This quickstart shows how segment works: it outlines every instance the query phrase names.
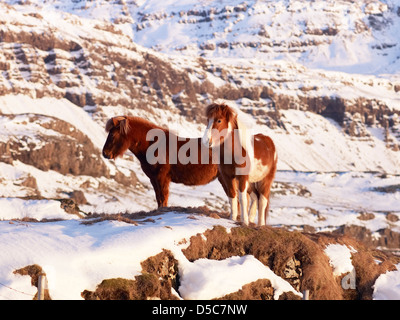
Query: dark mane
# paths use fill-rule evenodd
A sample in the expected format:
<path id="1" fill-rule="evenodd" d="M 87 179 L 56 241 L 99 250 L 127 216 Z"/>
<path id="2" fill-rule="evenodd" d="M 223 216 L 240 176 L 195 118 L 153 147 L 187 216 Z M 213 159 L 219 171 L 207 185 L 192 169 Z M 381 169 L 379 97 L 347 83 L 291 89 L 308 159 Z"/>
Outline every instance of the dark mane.
<path id="1" fill-rule="evenodd" d="M 110 132 L 113 128 L 120 126 L 121 133 L 128 134 L 131 128 L 136 126 L 137 125 L 145 125 L 146 127 L 155 128 L 164 129 L 143 118 L 132 116 L 117 116 L 108 120 L 105 127 L 106 132 Z"/>
<path id="2" fill-rule="evenodd" d="M 113 122 L 113 118 L 110 118 L 107 122 L 105 126 L 105 130 L 107 133 L 111 131 L 111 129 L 115 126 Z"/>

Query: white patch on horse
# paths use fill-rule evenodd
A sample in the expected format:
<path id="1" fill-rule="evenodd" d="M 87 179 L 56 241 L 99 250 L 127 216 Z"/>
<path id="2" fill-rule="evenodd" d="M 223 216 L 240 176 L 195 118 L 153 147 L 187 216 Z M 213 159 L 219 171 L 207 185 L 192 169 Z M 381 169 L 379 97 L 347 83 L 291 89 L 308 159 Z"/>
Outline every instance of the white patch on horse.
<path id="1" fill-rule="evenodd" d="M 254 143 L 253 138 L 255 137 L 251 135 L 248 128 L 246 127 L 244 123 L 237 119 L 238 128 L 239 134 L 239 139 L 240 143 L 242 146 L 246 151 L 250 159 L 253 159 L 254 155 Z"/>
<path id="2" fill-rule="evenodd" d="M 236 168 L 236 175 L 248 175 L 254 165 L 253 166 L 254 152 L 254 136 L 250 134 L 249 129 L 237 118 L 237 125 L 238 127 L 236 131 L 235 140 L 237 136 L 239 145 L 238 147 L 235 141 L 235 147 L 234 145 L 236 151 L 235 156 L 240 159 L 239 163 L 245 160 L 245 167 Z M 243 160 L 242 156 L 241 147 L 246 151 L 246 156 Z"/>
<path id="3" fill-rule="evenodd" d="M 252 163 L 252 167 L 250 168 L 249 177 L 249 182 L 257 182 L 263 179 L 268 173 L 268 166 L 262 164 L 262 160 L 260 159 L 254 158 Z"/>

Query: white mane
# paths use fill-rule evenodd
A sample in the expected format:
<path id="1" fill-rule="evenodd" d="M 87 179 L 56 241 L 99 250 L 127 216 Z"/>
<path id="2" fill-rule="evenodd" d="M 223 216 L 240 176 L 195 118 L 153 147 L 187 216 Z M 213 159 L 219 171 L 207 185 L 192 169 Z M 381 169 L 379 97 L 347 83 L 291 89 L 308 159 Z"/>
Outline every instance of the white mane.
<path id="1" fill-rule="evenodd" d="M 243 120 L 243 119 L 240 115 L 236 110 L 234 110 L 237 116 L 238 136 L 240 145 L 245 149 L 247 154 L 246 161 L 250 161 L 249 163 L 250 167 L 249 168 L 247 164 L 246 166 L 246 170 L 247 169 L 249 173 L 253 167 L 254 157 L 254 136 L 253 136 L 251 131 Z"/>

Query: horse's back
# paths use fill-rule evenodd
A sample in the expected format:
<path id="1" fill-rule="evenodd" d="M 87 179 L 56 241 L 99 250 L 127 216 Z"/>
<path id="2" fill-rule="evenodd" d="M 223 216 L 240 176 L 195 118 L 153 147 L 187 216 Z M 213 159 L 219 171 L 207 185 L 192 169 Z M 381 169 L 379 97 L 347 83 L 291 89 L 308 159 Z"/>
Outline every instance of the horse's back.
<path id="1" fill-rule="evenodd" d="M 190 138 L 183 139 L 178 140 L 177 156 L 176 154 L 177 163 L 171 165 L 171 181 L 177 183 L 182 183 L 186 185 L 204 185 L 214 180 L 218 174 L 218 165 L 212 163 L 212 155 L 208 147 L 203 145 L 200 138 L 188 139 Z M 193 148 L 187 148 L 189 142 Z M 186 145 L 185 149 L 180 149 L 185 146 Z"/>
<path id="2" fill-rule="evenodd" d="M 263 162 L 269 162 L 275 160 L 276 160 L 277 155 L 276 154 L 276 150 L 275 145 L 273 141 L 270 137 L 263 134 L 256 134 L 254 137 L 254 154 L 257 159 L 263 160 Z"/>

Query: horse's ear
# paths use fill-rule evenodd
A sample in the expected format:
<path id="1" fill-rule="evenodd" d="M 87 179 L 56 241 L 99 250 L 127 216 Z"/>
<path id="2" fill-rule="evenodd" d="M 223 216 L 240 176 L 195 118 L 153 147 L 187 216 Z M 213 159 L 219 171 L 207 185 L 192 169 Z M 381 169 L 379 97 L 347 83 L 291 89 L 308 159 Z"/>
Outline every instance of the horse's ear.
<path id="1" fill-rule="evenodd" d="M 120 130 L 121 134 L 127 135 L 128 134 L 130 129 L 129 120 L 127 118 L 123 118 L 120 122 Z"/>
<path id="2" fill-rule="evenodd" d="M 117 127 L 121 119 L 121 117 L 114 117 L 112 118 L 113 126 L 113 127 Z"/>
<path id="3" fill-rule="evenodd" d="M 114 122 L 113 118 L 112 118 L 108 120 L 105 127 L 106 132 L 109 132 L 115 125 L 114 126 Z"/>
<path id="4" fill-rule="evenodd" d="M 118 116 L 116 117 L 114 117 L 108 120 L 106 124 L 106 130 L 108 133 L 111 129 L 119 126 L 121 135 L 122 134 L 128 134 L 128 133 L 130 129 L 129 121 L 126 117 Z"/>

